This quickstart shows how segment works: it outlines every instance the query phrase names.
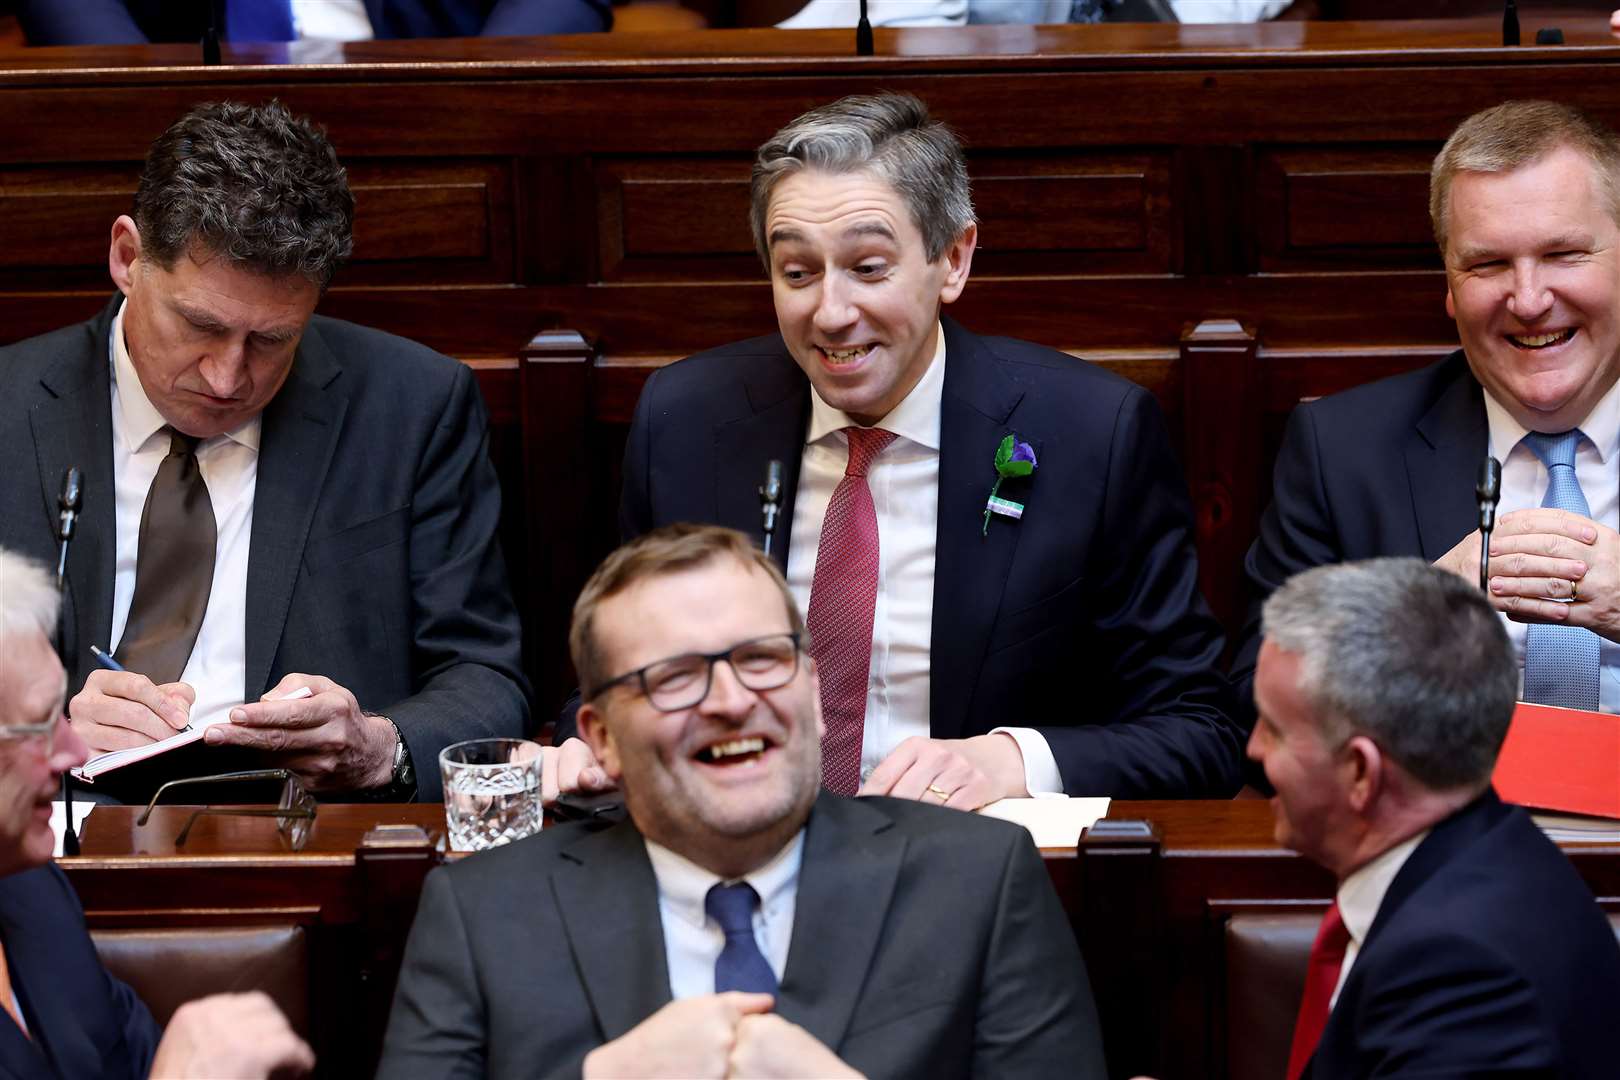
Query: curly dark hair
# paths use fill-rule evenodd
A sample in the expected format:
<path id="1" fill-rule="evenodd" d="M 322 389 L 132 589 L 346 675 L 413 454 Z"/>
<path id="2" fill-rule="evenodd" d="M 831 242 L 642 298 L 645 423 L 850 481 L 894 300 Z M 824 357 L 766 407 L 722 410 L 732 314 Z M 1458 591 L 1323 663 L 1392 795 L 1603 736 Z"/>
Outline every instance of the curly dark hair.
<path id="1" fill-rule="evenodd" d="M 168 270 L 178 256 L 195 248 L 222 255 L 246 269 L 276 277 L 297 273 L 324 289 L 352 250 L 353 199 L 344 171 L 323 129 L 274 101 L 255 107 L 235 102 L 212 102 L 195 107 L 158 137 L 148 152 L 135 197 L 133 216 L 140 233 L 143 253 Z"/>

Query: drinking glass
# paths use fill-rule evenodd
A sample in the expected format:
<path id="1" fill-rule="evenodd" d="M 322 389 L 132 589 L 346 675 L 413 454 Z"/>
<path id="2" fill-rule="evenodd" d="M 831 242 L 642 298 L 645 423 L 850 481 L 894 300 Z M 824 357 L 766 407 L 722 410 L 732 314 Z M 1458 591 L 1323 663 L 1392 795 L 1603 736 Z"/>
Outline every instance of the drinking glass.
<path id="1" fill-rule="evenodd" d="M 542 826 L 541 785 L 542 749 L 535 741 L 491 737 L 450 744 L 438 755 L 443 779 L 445 811 L 451 849 L 461 851 L 483 851 L 539 832 Z"/>

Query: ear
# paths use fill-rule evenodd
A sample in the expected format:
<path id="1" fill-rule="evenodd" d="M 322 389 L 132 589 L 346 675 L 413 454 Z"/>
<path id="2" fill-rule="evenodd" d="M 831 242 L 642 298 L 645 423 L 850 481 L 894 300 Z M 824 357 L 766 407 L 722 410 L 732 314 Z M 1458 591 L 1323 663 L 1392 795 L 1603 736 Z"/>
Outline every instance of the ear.
<path id="1" fill-rule="evenodd" d="M 968 280 L 977 240 L 977 223 L 970 223 L 962 233 L 946 250 L 942 256 L 946 263 L 947 272 L 941 290 L 941 304 L 950 304 L 960 296 Z"/>
<path id="2" fill-rule="evenodd" d="M 580 706 L 576 718 L 577 731 L 590 748 L 598 763 L 610 780 L 618 785 L 622 776 L 622 769 L 615 742 L 605 718 L 604 712 L 593 704 L 585 703 Z"/>
<path id="3" fill-rule="evenodd" d="M 1360 817 L 1366 817 L 1382 792 L 1387 780 L 1386 767 L 1381 750 L 1373 740 L 1363 735 L 1350 737 L 1344 748 L 1345 789 L 1351 809 Z"/>
<path id="4" fill-rule="evenodd" d="M 128 215 L 120 215 L 112 225 L 108 267 L 113 282 L 126 297 L 130 295 L 135 272 L 135 266 L 141 256 L 141 239 L 137 226 Z"/>

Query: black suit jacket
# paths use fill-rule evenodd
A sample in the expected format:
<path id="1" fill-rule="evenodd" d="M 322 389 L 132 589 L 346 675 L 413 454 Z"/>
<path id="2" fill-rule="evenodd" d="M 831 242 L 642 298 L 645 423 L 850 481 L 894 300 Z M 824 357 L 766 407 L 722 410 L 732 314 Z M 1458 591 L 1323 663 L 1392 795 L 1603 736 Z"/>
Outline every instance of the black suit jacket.
<path id="1" fill-rule="evenodd" d="M 487 450 L 487 425 L 475 378 L 465 366 L 401 338 L 317 315 L 304 333 L 291 373 L 263 414 L 247 582 L 244 700 L 256 700 L 290 671 L 327 675 L 352 691 L 363 708 L 392 717 L 408 744 L 423 799 L 440 798 L 439 749 L 463 738 L 522 734 L 527 721 L 527 689 L 521 670 L 519 627 L 496 537 L 501 497 Z M 117 298 L 96 319 L 0 350 L 0 459 L 12 464 L 0 491 L 0 545 L 56 565 L 57 500 L 64 469 L 76 463 L 83 471 L 83 512 L 70 554 L 65 659 L 74 691 L 95 666 L 90 645 L 109 648 L 116 549 L 108 340 Z M 169 754 L 151 763 L 162 778 L 206 772 L 211 765 Z M 198 748 L 209 762 L 227 763 L 214 748 Z"/>
<path id="2" fill-rule="evenodd" d="M 852 800 L 825 793 L 818 798 L 807 827 L 791 943 L 775 1009 L 870 1077 L 1103 1077 L 1098 1021 L 1081 958 L 1038 853 L 1021 827 L 891 798 Z M 378 1076 L 387 1078 L 578 1076 L 582 1059 L 591 1049 L 623 1035 L 671 1000 L 656 881 L 641 836 L 629 822 L 605 828 L 570 824 L 434 871 L 428 878 L 407 947 Z"/>
<path id="3" fill-rule="evenodd" d="M 26 1036 L 9 1017 L 0 1012 L 0 1076 L 16 1080 L 60 1080 L 64 1078 L 95 1077 L 104 1080 L 143 1080 L 148 1074 L 160 1034 L 150 1012 L 129 987 L 106 973 L 87 931 L 79 900 L 62 872 L 53 864 L 0 878 L 0 929 L 10 973 L 30 1033 Z"/>
<path id="4" fill-rule="evenodd" d="M 1607 1079 L 1617 1074 L 1613 1029 L 1620 1004 L 1620 949 L 1613 930 L 1569 861 L 1517 807 L 1506 806 L 1491 791 L 1440 825 L 1418 846 L 1391 884 L 1327 1023 L 1308 1075 L 1317 1080 L 1398 1076 Z"/>
<path id="5" fill-rule="evenodd" d="M 442 37 L 513 36 L 592 32 L 609 29 L 612 21 L 610 0 L 365 0 L 366 11 L 377 39 Z M 200 42 L 204 29 L 206 0 L 21 0 L 16 11 L 27 39 L 32 45 L 135 44 L 150 42 Z M 224 0 L 214 0 L 222 13 Z M 217 24 L 224 34 L 223 15 Z"/>
<path id="6" fill-rule="evenodd" d="M 1460 349 L 1440 363 L 1297 406 L 1290 418 L 1275 466 L 1273 498 L 1245 561 L 1252 606 L 1233 661 L 1233 676 L 1245 704 L 1250 707 L 1253 673 L 1260 646 L 1260 610 L 1265 599 L 1295 573 L 1320 565 L 1383 556 L 1417 556 L 1434 562 L 1479 526 L 1474 488 L 1479 466 L 1488 446 L 1488 425 L 1481 390 Z"/>
<path id="7" fill-rule="evenodd" d="M 1224 641 L 1198 590 L 1192 519 L 1185 483 L 1154 398 L 1140 387 L 1063 353 L 1012 339 L 978 337 L 946 317 L 947 358 L 942 399 L 939 505 L 931 651 L 931 734 L 937 738 L 967 737 L 1004 725 L 1037 727 L 1048 740 L 1069 793 L 1130 798 L 1230 796 L 1240 785 L 1243 730 L 1217 663 Z M 760 535 L 759 483 L 769 459 L 784 461 L 786 488 L 774 549 L 785 563 L 804 436 L 810 413 L 810 385 L 777 334 L 703 353 L 654 373 L 640 396 L 626 451 L 620 528 L 626 539 L 675 520 L 715 522 Z M 1032 477 L 1003 484 L 1002 495 L 1027 504 L 1021 521 L 994 516 L 983 535 L 983 512 L 995 475 L 992 457 L 1009 432 L 1034 446 L 1039 464 Z"/>

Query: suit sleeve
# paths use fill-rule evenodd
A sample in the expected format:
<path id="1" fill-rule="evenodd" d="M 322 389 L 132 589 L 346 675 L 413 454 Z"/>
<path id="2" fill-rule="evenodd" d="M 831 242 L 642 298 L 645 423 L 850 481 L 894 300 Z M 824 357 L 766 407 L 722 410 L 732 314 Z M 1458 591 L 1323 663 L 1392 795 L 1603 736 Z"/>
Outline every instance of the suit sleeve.
<path id="1" fill-rule="evenodd" d="M 1009 857 L 1005 864 L 977 1006 L 972 1067 L 967 1075 L 987 1077 L 1069 1077 L 1078 1080 L 1099 1080 L 1106 1076 L 1098 1017 L 1085 968 L 1073 935 L 1037 849 L 1021 834 L 1011 838 Z"/>
<path id="2" fill-rule="evenodd" d="M 381 1078 L 480 1078 L 488 1073 L 488 1049 L 484 1015 L 487 1008 L 473 964 L 463 914 L 446 868 L 438 868 L 426 878 L 397 983 L 377 1076 Z"/>
<path id="3" fill-rule="evenodd" d="M 474 737 L 520 737 L 528 721 L 527 686 L 521 670 L 520 630 L 497 537 L 500 512 L 499 484 L 488 454 L 488 426 L 472 372 L 460 366 L 424 454 L 413 494 L 410 558 L 413 622 L 413 693 L 383 710 L 401 730 L 415 766 L 419 795 L 425 802 L 443 798 L 437 756 L 450 743 Z"/>
<path id="4" fill-rule="evenodd" d="M 522 36 L 597 32 L 608 30 L 612 24 L 611 6 L 606 0 L 498 0 L 491 11 L 482 30 L 483 36 Z"/>
<path id="5" fill-rule="evenodd" d="M 70 3 L 63 0 L 23 0 L 16 8 L 19 22 L 30 45 L 144 44 L 149 40 L 121 0 L 76 0 Z"/>
<path id="6" fill-rule="evenodd" d="M 1036 727 L 1051 748 L 1067 791 L 1079 794 L 1107 793 L 1117 798 L 1228 797 L 1241 787 L 1244 728 L 1237 719 L 1230 686 L 1218 668 L 1224 639 L 1199 590 L 1191 508 L 1183 474 L 1154 398 L 1134 386 L 1121 402 L 1108 452 L 1106 490 L 1097 540 L 1086 571 L 1091 580 L 1092 641 L 1098 653 L 1089 666 L 1108 675 L 1093 686 L 1079 687 L 1069 709 L 1085 710 L 1071 727 Z"/>

